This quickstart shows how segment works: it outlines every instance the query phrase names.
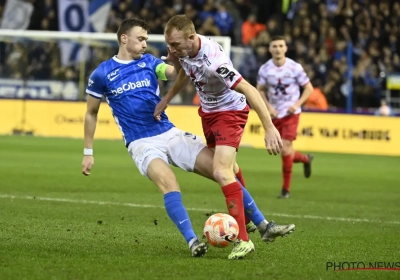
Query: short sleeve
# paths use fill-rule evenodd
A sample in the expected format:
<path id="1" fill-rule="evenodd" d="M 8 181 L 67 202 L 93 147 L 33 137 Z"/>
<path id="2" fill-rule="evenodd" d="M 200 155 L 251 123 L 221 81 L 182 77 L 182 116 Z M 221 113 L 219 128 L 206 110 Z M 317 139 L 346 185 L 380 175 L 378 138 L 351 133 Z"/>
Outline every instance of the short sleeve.
<path id="1" fill-rule="evenodd" d="M 264 70 L 263 72 L 264 67 L 262 67 L 264 66 L 260 67 L 259 72 L 258 70 L 257 83 L 258 85 L 263 86 L 267 85 L 267 81 L 263 74 Z"/>
<path id="2" fill-rule="evenodd" d="M 223 79 L 221 79 L 225 84 L 228 88 L 233 89 L 236 87 L 239 82 L 243 79 L 242 76 L 232 65 L 228 64 L 222 64 L 214 71 Z"/>
<path id="3" fill-rule="evenodd" d="M 150 61 L 152 65 L 152 68 L 155 72 L 157 67 L 157 66 L 162 63 L 166 63 L 164 61 L 152 55 L 151 54 L 151 58 Z"/>
<path id="4" fill-rule="evenodd" d="M 297 83 L 301 86 L 305 86 L 310 81 L 302 65 L 297 63 L 295 69 L 296 72 L 295 75 Z"/>
<path id="5" fill-rule="evenodd" d="M 89 78 L 87 87 L 86 88 L 86 93 L 96 98 L 101 99 L 103 95 L 105 92 L 104 85 L 103 81 L 105 77 L 101 77 L 99 67 L 92 72 L 92 73 Z"/>

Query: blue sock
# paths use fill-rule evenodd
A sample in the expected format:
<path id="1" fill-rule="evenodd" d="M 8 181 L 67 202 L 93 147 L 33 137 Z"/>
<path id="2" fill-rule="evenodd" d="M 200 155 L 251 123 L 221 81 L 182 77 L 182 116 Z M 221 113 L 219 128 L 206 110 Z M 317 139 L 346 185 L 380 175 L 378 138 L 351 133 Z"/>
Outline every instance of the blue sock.
<path id="1" fill-rule="evenodd" d="M 245 212 L 246 214 L 255 225 L 258 226 L 266 219 L 258 208 L 254 200 L 246 188 L 244 188 L 241 184 L 242 188 L 243 196 L 243 200 Z M 240 183 L 238 180 L 237 181 Z"/>
<path id="2" fill-rule="evenodd" d="M 184 237 L 188 244 L 192 239 L 196 237 L 192 227 L 190 219 L 186 210 L 182 202 L 182 197 L 180 192 L 174 191 L 164 195 L 164 204 L 167 212 L 170 218 L 175 224 L 181 233 Z"/>

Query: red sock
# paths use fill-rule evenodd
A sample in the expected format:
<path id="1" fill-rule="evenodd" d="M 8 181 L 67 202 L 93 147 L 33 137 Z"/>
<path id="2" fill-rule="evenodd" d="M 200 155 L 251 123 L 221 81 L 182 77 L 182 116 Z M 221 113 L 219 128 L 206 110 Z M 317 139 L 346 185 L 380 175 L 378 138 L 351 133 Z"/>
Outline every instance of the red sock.
<path id="1" fill-rule="evenodd" d="M 236 177 L 240 182 L 244 188 L 246 188 L 245 183 L 245 181 L 243 177 L 241 169 L 239 167 L 239 171 L 235 174 Z M 245 214 L 245 223 L 246 225 L 251 222 L 250 218 L 248 218 Z"/>
<path id="2" fill-rule="evenodd" d="M 301 153 L 297 151 L 294 152 L 293 161 L 294 163 L 298 163 L 299 162 L 304 163 L 308 163 L 309 159 L 308 156 Z"/>
<path id="3" fill-rule="evenodd" d="M 244 187 L 246 187 L 244 179 L 242 173 L 241 169 L 239 169 L 239 170 L 235 175 L 236 177 L 240 182 L 243 186 Z"/>
<path id="4" fill-rule="evenodd" d="M 239 228 L 239 234 L 238 238 L 245 241 L 248 241 L 248 235 L 246 231 L 245 217 L 244 213 L 243 196 L 242 190 L 240 184 L 237 182 L 235 182 L 222 187 L 222 190 L 225 196 L 226 200 L 226 204 L 230 215 L 235 218 L 238 224 Z"/>
<path id="5" fill-rule="evenodd" d="M 287 156 L 282 156 L 282 163 L 283 181 L 283 189 L 287 190 L 289 193 L 290 189 L 290 184 L 292 173 L 293 160 L 291 155 L 285 155 Z"/>

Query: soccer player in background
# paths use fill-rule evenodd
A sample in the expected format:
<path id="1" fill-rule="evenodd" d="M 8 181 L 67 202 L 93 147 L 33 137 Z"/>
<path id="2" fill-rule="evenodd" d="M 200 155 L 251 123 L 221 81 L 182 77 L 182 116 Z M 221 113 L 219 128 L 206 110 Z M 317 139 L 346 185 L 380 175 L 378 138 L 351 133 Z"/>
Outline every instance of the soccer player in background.
<path id="1" fill-rule="evenodd" d="M 208 147 L 214 150 L 213 172 L 215 180 L 219 183 L 225 196 L 229 214 L 235 218 L 239 226 L 239 236 L 231 254 L 240 254 L 244 256 L 254 250 L 254 246 L 247 234 L 243 200 L 243 192 L 240 183 L 236 181 L 234 168 L 236 160 L 236 155 L 248 117 L 249 107 L 246 102 L 246 98 L 257 113 L 266 132 L 265 137 L 265 144 L 270 154 L 278 154 L 283 146 L 279 133 L 272 123 L 271 119 L 266 106 L 257 90 L 242 78 L 241 74 L 234 68 L 230 59 L 221 46 L 215 41 L 196 33 L 193 22 L 185 15 L 176 15 L 169 20 L 164 30 L 165 40 L 170 51 L 178 58 L 182 67 L 174 84 L 156 107 L 154 116 L 158 117 L 165 109 L 170 100 L 192 81 L 200 97 L 201 105 L 199 109 L 199 113 Z"/>
<path id="2" fill-rule="evenodd" d="M 105 96 L 130 154 L 141 174 L 153 181 L 164 195 L 164 205 L 169 216 L 184 237 L 194 257 L 202 256 L 208 251 L 205 243 L 199 241 L 193 230 L 189 216 L 183 204 L 179 186 L 175 176 L 169 165 L 172 164 L 186 171 L 194 172 L 214 181 L 212 166 L 213 152 L 204 145 L 198 137 L 175 128 L 163 111 L 158 120 L 154 119 L 153 112 L 160 99 L 157 79 L 165 80 L 177 78 L 175 67 L 169 65 L 149 54 L 145 54 L 148 25 L 143 20 L 129 19 L 123 21 L 117 33 L 119 45 L 119 51 L 117 55 L 99 65 L 92 73 L 86 90 L 88 94 L 87 109 L 84 128 L 84 156 L 82 164 L 82 171 L 84 175 L 89 175 L 94 162 L 93 153 L 93 141 L 96 125 L 97 115 L 101 102 L 102 97 Z M 294 230 L 294 225 L 282 226 L 277 225 L 272 221 L 268 222 L 259 210 L 250 194 L 244 189 L 244 199 L 246 203 L 246 210 L 251 219 L 258 228 L 263 241 L 273 241 L 276 237 L 285 235 Z M 229 255 L 230 259 L 242 258 L 241 252 Z M 176 65 L 178 71 L 181 65 Z"/>
<path id="3" fill-rule="evenodd" d="M 312 154 L 306 155 L 294 150 L 292 142 L 296 139 L 301 107 L 312 93 L 313 87 L 309 79 L 302 66 L 291 59 L 285 57 L 287 47 L 283 36 L 276 36 L 271 38 L 269 50 L 273 57 L 260 67 L 258 74 L 257 88 L 269 110 L 274 124 L 279 131 L 283 142 L 283 147 L 281 155 L 282 163 L 283 183 L 281 193 L 277 198 L 289 198 L 293 163 L 303 163 L 304 175 L 308 179 L 311 175 L 311 165 L 313 158 Z M 304 89 L 300 97 L 300 86 Z"/>

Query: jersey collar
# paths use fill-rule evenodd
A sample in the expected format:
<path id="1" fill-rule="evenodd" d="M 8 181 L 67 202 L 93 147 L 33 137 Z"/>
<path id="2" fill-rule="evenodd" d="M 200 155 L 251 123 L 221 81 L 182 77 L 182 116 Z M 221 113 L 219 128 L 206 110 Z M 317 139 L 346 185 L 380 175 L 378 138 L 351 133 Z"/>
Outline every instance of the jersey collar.
<path id="1" fill-rule="evenodd" d="M 201 66 L 202 65 L 202 61 L 206 59 L 205 58 L 203 54 L 204 52 L 205 45 L 204 43 L 206 39 L 204 36 L 197 34 L 198 38 L 199 38 L 200 44 L 198 52 L 195 57 L 190 58 L 192 57 L 187 56 L 183 58 L 180 58 L 180 60 L 188 64 Z"/>
<path id="2" fill-rule="evenodd" d="M 119 63 L 124 64 L 128 64 L 134 61 L 135 60 L 122 60 L 118 58 L 117 57 L 116 55 L 112 57 L 113 60 Z"/>

